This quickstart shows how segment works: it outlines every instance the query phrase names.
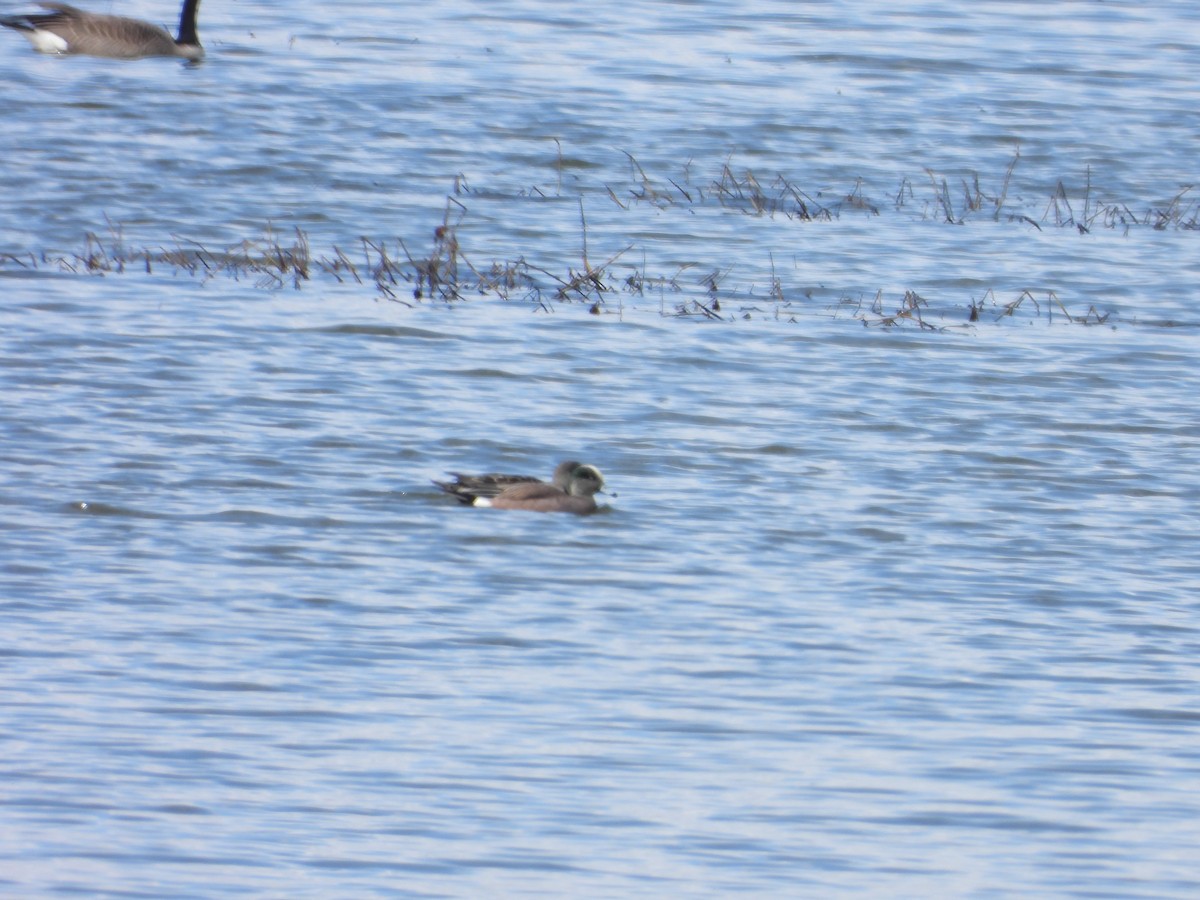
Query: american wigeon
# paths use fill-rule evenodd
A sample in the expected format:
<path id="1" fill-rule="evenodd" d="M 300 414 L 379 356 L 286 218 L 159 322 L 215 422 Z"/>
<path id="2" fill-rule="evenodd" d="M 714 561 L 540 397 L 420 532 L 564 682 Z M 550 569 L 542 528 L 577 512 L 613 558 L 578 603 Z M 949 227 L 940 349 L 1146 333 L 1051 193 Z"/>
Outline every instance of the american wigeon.
<path id="1" fill-rule="evenodd" d="M 552 484 L 527 476 L 498 474 L 470 475 L 451 473 L 455 478 L 454 482 L 432 482 L 464 503 L 474 506 L 547 512 L 568 512 L 582 515 L 594 512 L 598 508 L 593 495 L 603 490 L 604 478 L 596 467 L 568 460 L 556 467 Z"/>
<path id="2" fill-rule="evenodd" d="M 533 476 L 493 473 L 474 475 L 451 472 L 455 482 L 432 481 L 435 485 L 447 492 L 455 495 L 465 503 L 472 504 L 475 497 L 494 497 L 513 485 L 524 483 L 545 483 Z M 557 466 L 549 483 L 564 491 L 569 488 L 571 473 L 583 464 L 570 460 L 562 463 Z"/>

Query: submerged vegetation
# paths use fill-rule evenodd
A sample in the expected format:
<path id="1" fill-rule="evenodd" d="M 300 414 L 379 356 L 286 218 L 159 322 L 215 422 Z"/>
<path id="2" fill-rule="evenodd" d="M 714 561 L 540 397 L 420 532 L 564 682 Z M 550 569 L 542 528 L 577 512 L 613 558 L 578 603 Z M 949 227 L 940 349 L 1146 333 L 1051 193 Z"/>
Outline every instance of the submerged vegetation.
<path id="1" fill-rule="evenodd" d="M 401 238 L 384 240 L 361 236 L 353 243 L 314 253 L 308 233 L 298 226 L 281 232 L 269 223 L 258 236 L 218 249 L 178 236 L 158 248 L 130 247 L 119 224 L 108 223 L 106 236 L 88 232 L 81 250 L 0 255 L 0 271 L 29 270 L 99 275 L 164 272 L 199 279 L 249 280 L 264 290 L 299 289 L 318 283 L 365 286 L 375 298 L 411 306 L 423 302 L 459 303 L 479 296 L 521 302 L 548 313 L 561 304 L 585 304 L 591 314 L 618 314 L 638 298 L 656 298 L 660 315 L 718 320 L 767 316 L 791 321 L 802 313 L 854 318 L 869 326 L 910 326 L 933 331 L 1020 316 L 1085 325 L 1109 324 L 1113 316 L 1091 304 L 1072 312 L 1053 289 L 1020 287 L 1004 298 L 988 287 L 979 295 L 932 302 L 913 289 L 854 295 L 787 285 L 777 269 L 773 252 L 763 282 L 735 288 L 725 286 L 738 263 L 728 260 L 676 263 L 664 274 L 648 270 L 646 243 L 622 237 L 615 252 L 593 253 L 585 204 L 605 203 L 616 212 L 603 230 L 609 237 L 621 215 L 642 206 L 656 212 L 733 214 L 767 221 L 829 223 L 851 217 L 907 216 L 907 221 L 964 226 L 974 222 L 1007 224 L 1039 233 L 1058 229 L 1085 235 L 1101 230 L 1200 230 L 1200 205 L 1189 184 L 1164 203 L 1150 203 L 1138 208 L 1097 198 L 1088 168 L 1074 194 L 1059 179 L 1036 217 L 1009 199 L 1019 151 L 994 187 L 983 187 L 977 174 L 952 180 L 927 168 L 924 179 L 902 178 L 894 192 L 873 198 L 860 177 L 844 191 L 807 190 L 781 174 L 765 179 L 725 162 L 715 177 L 695 182 L 688 163 L 679 178 L 653 177 L 628 153 L 630 183 L 574 198 L 563 197 L 560 150 L 557 191 L 530 190 L 506 200 L 570 200 L 578 204 L 578 260 L 541 260 L 528 247 L 507 260 L 482 262 L 464 248 L 463 232 L 474 193 L 463 176 L 457 178 L 428 244 L 415 251 Z"/>

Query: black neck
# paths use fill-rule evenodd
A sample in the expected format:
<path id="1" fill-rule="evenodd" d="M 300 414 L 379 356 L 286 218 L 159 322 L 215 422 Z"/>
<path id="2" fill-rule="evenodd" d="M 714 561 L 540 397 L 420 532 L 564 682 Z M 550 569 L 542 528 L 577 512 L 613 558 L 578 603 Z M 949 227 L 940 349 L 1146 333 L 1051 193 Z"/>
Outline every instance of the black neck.
<path id="1" fill-rule="evenodd" d="M 199 45 L 198 33 L 196 23 L 197 11 L 201 0 L 184 0 L 181 12 L 178 36 L 176 43 L 182 45 Z"/>

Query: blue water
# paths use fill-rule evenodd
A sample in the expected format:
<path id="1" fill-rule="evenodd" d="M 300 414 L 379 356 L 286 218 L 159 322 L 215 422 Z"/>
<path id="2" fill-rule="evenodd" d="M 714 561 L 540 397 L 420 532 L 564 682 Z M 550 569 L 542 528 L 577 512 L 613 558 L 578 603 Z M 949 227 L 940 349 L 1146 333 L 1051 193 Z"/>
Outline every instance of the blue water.
<path id="1" fill-rule="evenodd" d="M 1200 823 L 1198 359 L 1195 113 L 1200 16 L 1187 4 L 945 4 L 643 3 L 566 7 L 527 2 L 288 9 L 205 0 L 203 65 L 37 57 L 16 34 L 0 34 L 0 673 L 0 893 L 16 897 L 833 896 L 1195 897 Z M 615 495 L 591 518 L 465 509 L 428 483 L 452 470 L 548 474 L 566 457 L 597 464 Z M 270 259 L 307 241 L 311 261 L 302 276 Z M 175 11 L 137 0 L 110 8 L 164 22 Z"/>

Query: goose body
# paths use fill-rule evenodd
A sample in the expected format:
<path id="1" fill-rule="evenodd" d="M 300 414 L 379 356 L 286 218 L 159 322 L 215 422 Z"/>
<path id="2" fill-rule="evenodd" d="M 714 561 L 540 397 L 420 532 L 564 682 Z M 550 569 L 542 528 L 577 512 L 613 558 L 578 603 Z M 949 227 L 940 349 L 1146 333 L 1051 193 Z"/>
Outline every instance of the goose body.
<path id="1" fill-rule="evenodd" d="M 473 506 L 546 512 L 566 512 L 584 515 L 597 511 L 594 495 L 603 490 L 604 480 L 599 470 L 592 466 L 570 461 L 562 463 L 555 471 L 553 483 L 545 483 L 529 476 L 493 474 L 472 476 L 453 473 L 455 482 L 433 482 L 442 490 L 453 495 L 462 502 Z"/>
<path id="2" fill-rule="evenodd" d="M 149 22 L 133 18 L 88 12 L 64 3 L 46 2 L 39 3 L 47 12 L 6 16 L 0 20 L 0 24 L 21 32 L 38 52 L 60 55 L 74 54 L 121 59 L 137 59 L 149 57 L 175 57 L 193 60 L 202 59 L 204 52 L 197 37 L 196 18 L 200 0 L 184 0 L 181 11 L 178 37 L 174 38 L 164 29 Z"/>

